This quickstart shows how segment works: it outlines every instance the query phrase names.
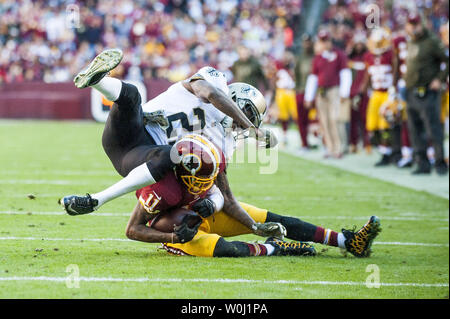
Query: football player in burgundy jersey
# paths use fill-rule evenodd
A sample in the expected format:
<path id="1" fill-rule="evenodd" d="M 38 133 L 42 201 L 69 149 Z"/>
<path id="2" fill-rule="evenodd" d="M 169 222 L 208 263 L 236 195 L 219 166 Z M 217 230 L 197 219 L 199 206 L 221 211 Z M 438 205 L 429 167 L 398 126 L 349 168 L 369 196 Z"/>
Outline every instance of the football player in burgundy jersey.
<path id="1" fill-rule="evenodd" d="M 173 148 L 182 158 L 175 171 L 166 175 L 161 181 L 138 190 L 136 194 L 139 201 L 131 215 L 126 231 L 126 236 L 134 240 L 148 242 L 161 242 L 167 251 L 174 254 L 209 257 L 238 257 L 272 255 L 315 255 L 315 249 L 304 241 L 309 241 L 342 248 L 358 257 L 368 257 L 371 252 L 371 244 L 381 229 L 379 220 L 375 215 L 357 232 L 342 229 L 341 233 L 313 225 L 296 218 L 279 215 L 244 203 L 240 203 L 250 218 L 262 226 L 256 234 L 264 235 L 263 230 L 269 233 L 271 229 L 276 230 L 281 229 L 280 238 L 268 238 L 264 244 L 225 240 L 223 238 L 252 233 L 252 229 L 244 224 L 238 216 L 233 217 L 223 211 L 224 197 L 220 191 L 220 182 L 216 179 L 225 169 L 225 159 L 220 150 L 204 136 L 189 133 L 175 143 Z M 192 227 L 188 217 L 170 232 L 162 232 L 151 226 L 166 214 L 178 208 L 187 208 L 193 210 L 203 218 Z M 285 242 L 281 238 L 285 236 L 299 242 Z"/>
<path id="2" fill-rule="evenodd" d="M 173 253 L 195 255 L 195 256 L 236 257 L 267 255 L 315 255 L 316 251 L 310 244 L 301 242 L 293 243 L 288 243 L 278 239 L 268 239 L 265 244 L 253 244 L 237 241 L 229 242 L 224 240 L 221 236 L 236 230 L 236 220 L 221 212 L 225 200 L 214 182 L 218 174 L 225 169 L 225 160 L 221 151 L 211 142 L 203 136 L 195 134 L 190 134 L 183 137 L 175 143 L 172 149 L 182 159 L 175 167 L 175 171 L 168 173 L 163 179 L 156 183 L 140 189 L 136 192 L 139 202 L 134 211 L 127 226 L 126 234 L 128 238 L 146 242 L 162 242 L 164 248 Z M 153 222 L 176 208 L 186 208 L 194 210 L 203 218 L 193 225 L 189 225 L 189 216 L 185 217 L 180 225 L 174 226 L 173 232 L 165 233 L 151 227 Z"/>
<path id="3" fill-rule="evenodd" d="M 397 163 L 401 158 L 400 150 L 394 153 L 391 146 L 391 128 L 389 123 L 382 114 L 382 109 L 383 105 L 391 100 L 396 99 L 396 86 L 398 78 L 398 65 L 397 58 L 393 51 L 390 31 L 384 28 L 376 28 L 371 33 L 367 45 L 369 49 L 365 56 L 366 74 L 361 90 L 362 93 L 366 92 L 369 86 L 373 89 L 370 97 L 367 109 L 367 120 L 366 125 L 367 131 L 371 134 L 373 143 L 378 144 L 378 148 L 382 156 L 381 160 L 376 163 L 375 166 L 384 166 L 393 163 Z"/>

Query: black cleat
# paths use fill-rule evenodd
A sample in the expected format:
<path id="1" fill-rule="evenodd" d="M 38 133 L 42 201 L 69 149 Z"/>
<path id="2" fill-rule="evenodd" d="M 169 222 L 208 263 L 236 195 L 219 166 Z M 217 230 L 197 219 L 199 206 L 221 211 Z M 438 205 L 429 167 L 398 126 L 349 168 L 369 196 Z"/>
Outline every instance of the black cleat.
<path id="1" fill-rule="evenodd" d="M 375 162 L 375 167 L 380 167 L 389 165 L 391 163 L 391 159 L 389 155 L 383 155 L 381 159 L 376 163 Z"/>
<path id="2" fill-rule="evenodd" d="M 376 216 L 371 216 L 369 220 L 360 230 L 356 232 L 348 230 L 342 229 L 342 232 L 346 239 L 345 244 L 347 251 L 357 257 L 369 257 L 371 253 L 371 246 L 374 240 L 381 231 L 381 226 L 379 218 Z"/>
<path id="3" fill-rule="evenodd" d="M 413 171 L 410 173 L 413 175 L 430 174 L 431 172 L 431 165 L 427 164 L 429 165 L 423 164 L 419 164 L 417 168 Z"/>
<path id="4" fill-rule="evenodd" d="M 435 166 L 436 172 L 437 174 L 442 176 L 447 175 L 448 171 L 448 167 L 446 163 L 444 162 L 440 163 L 437 163 Z"/>
<path id="5" fill-rule="evenodd" d="M 281 256 L 314 256 L 317 254 L 315 248 L 310 244 L 306 242 L 288 242 L 284 241 L 274 238 L 268 238 L 265 243 L 272 245 L 275 249 L 272 255 Z"/>
<path id="6" fill-rule="evenodd" d="M 86 196 L 79 196 L 73 195 L 64 197 L 58 201 L 60 205 L 62 205 L 65 210 L 68 214 L 73 216 L 87 214 L 92 213 L 95 209 L 98 204 L 98 200 L 91 197 L 90 194 L 86 194 Z"/>

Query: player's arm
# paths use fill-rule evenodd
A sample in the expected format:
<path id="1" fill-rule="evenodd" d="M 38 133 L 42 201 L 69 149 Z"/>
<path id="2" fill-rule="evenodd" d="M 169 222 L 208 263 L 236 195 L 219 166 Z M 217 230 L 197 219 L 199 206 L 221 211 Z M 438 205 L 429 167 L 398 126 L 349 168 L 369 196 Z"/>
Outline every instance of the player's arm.
<path id="1" fill-rule="evenodd" d="M 256 223 L 250 215 L 245 211 L 237 200 L 232 193 L 229 185 L 227 177 L 225 172 L 221 172 L 218 176 L 216 180 L 216 184 L 222 193 L 224 198 L 224 204 L 223 211 L 227 214 L 240 222 L 247 227 L 252 230 L 254 234 L 264 237 L 272 237 L 283 238 L 286 234 L 286 230 L 284 226 L 279 223 L 274 222 Z"/>
<path id="2" fill-rule="evenodd" d="M 138 202 L 133 211 L 126 228 L 126 235 L 129 239 L 151 243 L 179 243 L 180 241 L 178 237 L 174 232 L 170 233 L 164 233 L 154 229 L 147 226 L 147 223 L 151 220 L 151 216 L 139 202 Z"/>
<path id="3" fill-rule="evenodd" d="M 255 230 L 256 224 L 249 214 L 243 209 L 231 191 L 227 177 L 225 172 L 221 172 L 217 177 L 216 182 L 215 182 L 217 186 L 221 192 L 224 198 L 223 211 L 230 216 L 234 218 L 250 229 Z"/>
<path id="4" fill-rule="evenodd" d="M 218 109 L 225 114 L 231 117 L 238 125 L 244 129 L 255 127 L 252 123 L 230 98 L 223 92 L 209 83 L 205 80 L 201 79 L 196 79 L 189 82 L 184 82 L 188 87 L 192 93 L 201 99 L 214 105 Z"/>
<path id="5" fill-rule="evenodd" d="M 399 65 L 398 58 L 397 54 L 394 54 L 393 57 L 392 61 L 393 79 L 393 85 L 396 89 L 397 88 L 397 84 L 399 79 L 399 73 L 400 75 L 399 69 Z"/>
<path id="6" fill-rule="evenodd" d="M 360 86 L 360 94 L 366 94 L 367 91 L 369 87 L 370 83 L 370 76 L 367 69 L 367 64 L 364 71 L 363 79 L 362 80 L 362 84 Z"/>

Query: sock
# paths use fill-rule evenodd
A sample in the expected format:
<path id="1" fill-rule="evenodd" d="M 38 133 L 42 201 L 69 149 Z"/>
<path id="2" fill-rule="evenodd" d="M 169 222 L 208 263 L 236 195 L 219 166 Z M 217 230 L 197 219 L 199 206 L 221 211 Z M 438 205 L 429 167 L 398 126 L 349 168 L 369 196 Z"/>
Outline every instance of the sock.
<path id="1" fill-rule="evenodd" d="M 313 241 L 317 243 L 318 243 L 331 246 L 338 247 L 338 233 L 329 229 L 325 229 L 321 227 L 317 227 L 314 237 Z"/>
<path id="2" fill-rule="evenodd" d="M 121 92 L 122 86 L 122 81 L 118 79 L 110 77 L 105 77 L 96 84 L 92 86 L 94 88 L 104 95 L 104 97 L 110 101 L 114 102 L 115 101 L 119 98 Z"/>
<path id="3" fill-rule="evenodd" d="M 344 249 L 346 249 L 345 242 L 346 239 L 344 235 L 342 234 L 344 233 L 339 233 L 337 239 L 338 243 L 338 247 Z"/>
<path id="4" fill-rule="evenodd" d="M 401 151 L 404 158 L 411 158 L 413 152 L 411 147 L 403 146 L 402 145 Z"/>
<path id="5" fill-rule="evenodd" d="M 99 203 L 95 209 L 97 209 L 104 204 L 109 201 L 128 193 L 136 190 L 145 186 L 150 185 L 155 183 L 154 179 L 148 168 L 146 163 L 144 163 L 130 171 L 130 173 L 124 178 L 115 184 L 101 192 L 91 195 L 91 197 L 97 199 Z"/>
<path id="6" fill-rule="evenodd" d="M 274 251 L 276 249 L 270 244 L 264 244 L 264 246 L 265 246 L 267 250 L 267 255 L 269 256 L 270 254 L 271 256 Z"/>
<path id="7" fill-rule="evenodd" d="M 392 148 L 388 146 L 383 145 L 379 145 L 378 147 L 380 154 L 389 156 L 390 155 L 392 154 Z"/>
<path id="8" fill-rule="evenodd" d="M 247 243 L 247 245 L 249 248 L 250 252 L 250 256 L 261 256 L 268 255 L 268 247 L 266 246 L 270 246 L 272 248 L 271 253 L 273 252 L 274 248 L 273 246 L 265 244 L 253 244 Z"/>

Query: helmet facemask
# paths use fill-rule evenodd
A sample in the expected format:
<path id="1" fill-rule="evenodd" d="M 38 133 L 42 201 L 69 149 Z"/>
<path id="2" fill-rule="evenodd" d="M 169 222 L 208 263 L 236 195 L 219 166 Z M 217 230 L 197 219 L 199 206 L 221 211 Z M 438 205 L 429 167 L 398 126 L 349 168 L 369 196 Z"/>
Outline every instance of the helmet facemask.
<path id="1" fill-rule="evenodd" d="M 194 195 L 198 195 L 206 191 L 211 188 L 216 178 L 216 176 L 209 178 L 205 178 L 189 175 L 182 175 L 184 176 L 180 176 L 180 177 L 183 182 L 187 187 L 188 192 Z"/>

